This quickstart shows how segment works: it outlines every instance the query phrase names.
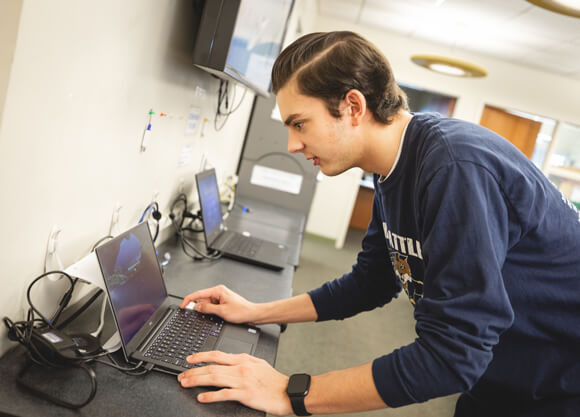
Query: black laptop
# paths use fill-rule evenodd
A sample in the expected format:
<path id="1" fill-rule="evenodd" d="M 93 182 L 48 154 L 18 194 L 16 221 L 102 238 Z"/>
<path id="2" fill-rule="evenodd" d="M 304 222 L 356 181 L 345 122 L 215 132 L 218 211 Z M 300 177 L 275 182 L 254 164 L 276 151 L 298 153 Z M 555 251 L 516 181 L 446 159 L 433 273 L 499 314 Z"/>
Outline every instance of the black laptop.
<path id="1" fill-rule="evenodd" d="M 202 314 L 192 310 L 181 309 L 168 296 L 147 222 L 143 222 L 96 249 L 97 256 L 104 280 L 113 314 L 121 339 L 122 348 L 127 360 L 141 361 L 155 365 L 155 369 L 178 374 L 194 366 L 186 362 L 186 357 L 195 352 L 214 350 L 219 350 L 229 353 L 254 353 L 260 334 L 259 329 L 248 325 L 241 325 L 225 322 L 217 316 Z"/>
<path id="2" fill-rule="evenodd" d="M 274 269 L 282 269 L 289 264 L 288 259 L 288 248 L 284 245 L 250 236 L 248 233 L 240 233 L 228 230 L 224 227 L 216 174 L 214 169 L 210 169 L 196 174 L 196 181 L 204 229 L 205 240 L 208 249 L 220 251 L 225 256 L 246 262 L 263 266 Z"/>

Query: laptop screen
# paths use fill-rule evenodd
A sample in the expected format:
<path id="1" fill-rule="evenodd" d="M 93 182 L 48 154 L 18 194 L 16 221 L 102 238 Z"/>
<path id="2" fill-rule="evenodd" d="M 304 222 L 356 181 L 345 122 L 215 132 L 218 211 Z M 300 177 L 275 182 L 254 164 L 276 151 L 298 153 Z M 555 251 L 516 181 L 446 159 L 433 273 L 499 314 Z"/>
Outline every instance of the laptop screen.
<path id="1" fill-rule="evenodd" d="M 203 219 L 206 242 L 209 246 L 223 229 L 222 214 L 216 176 L 214 168 L 202 172 L 196 175 L 196 180 L 201 211 Z"/>
<path id="2" fill-rule="evenodd" d="M 167 293 L 148 226 L 147 222 L 143 222 L 96 249 L 103 276 L 109 295 L 113 311 L 125 347 L 136 333 L 151 317 L 167 297 Z"/>

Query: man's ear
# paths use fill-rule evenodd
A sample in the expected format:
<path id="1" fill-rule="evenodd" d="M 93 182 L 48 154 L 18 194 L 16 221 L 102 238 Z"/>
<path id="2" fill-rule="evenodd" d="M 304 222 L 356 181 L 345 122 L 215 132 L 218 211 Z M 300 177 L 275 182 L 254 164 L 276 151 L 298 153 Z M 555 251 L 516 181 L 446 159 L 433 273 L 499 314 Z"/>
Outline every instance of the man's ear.
<path id="1" fill-rule="evenodd" d="M 367 109 L 366 104 L 366 99 L 360 91 L 355 89 L 351 89 L 345 94 L 344 102 L 346 106 L 345 110 L 346 110 L 345 116 L 350 118 L 354 126 L 360 125 L 365 114 Z"/>

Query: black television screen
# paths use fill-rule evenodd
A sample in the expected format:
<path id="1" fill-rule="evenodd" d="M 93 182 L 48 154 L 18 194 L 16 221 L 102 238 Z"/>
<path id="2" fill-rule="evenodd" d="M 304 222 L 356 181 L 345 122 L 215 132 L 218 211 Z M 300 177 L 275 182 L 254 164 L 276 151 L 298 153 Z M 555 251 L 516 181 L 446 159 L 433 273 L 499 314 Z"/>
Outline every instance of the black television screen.
<path id="1" fill-rule="evenodd" d="M 458 98 L 454 97 L 403 84 L 399 82 L 399 85 L 407 95 L 409 107 L 412 112 L 437 112 L 448 117 L 452 117 L 457 99 Z"/>
<path id="2" fill-rule="evenodd" d="M 276 58 L 280 52 L 289 17 L 294 0 L 206 0 L 203 5 L 203 10 L 193 53 L 193 64 L 223 79 L 232 79 L 250 88 L 260 95 L 268 96 L 271 83 L 271 69 Z"/>

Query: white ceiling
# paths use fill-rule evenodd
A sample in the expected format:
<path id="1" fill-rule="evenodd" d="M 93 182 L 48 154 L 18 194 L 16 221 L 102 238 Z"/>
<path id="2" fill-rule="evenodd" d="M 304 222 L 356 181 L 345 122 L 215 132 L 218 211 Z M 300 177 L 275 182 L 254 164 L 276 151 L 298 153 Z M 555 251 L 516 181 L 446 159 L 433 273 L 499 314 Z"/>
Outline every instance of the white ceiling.
<path id="1" fill-rule="evenodd" d="M 580 80 L 580 19 L 557 14 L 538 7 L 524 0 L 319 0 L 319 15 L 339 18 L 343 20 L 392 32 L 408 37 L 439 43 L 448 47 L 455 53 L 464 50 L 483 54 L 568 77 Z"/>

